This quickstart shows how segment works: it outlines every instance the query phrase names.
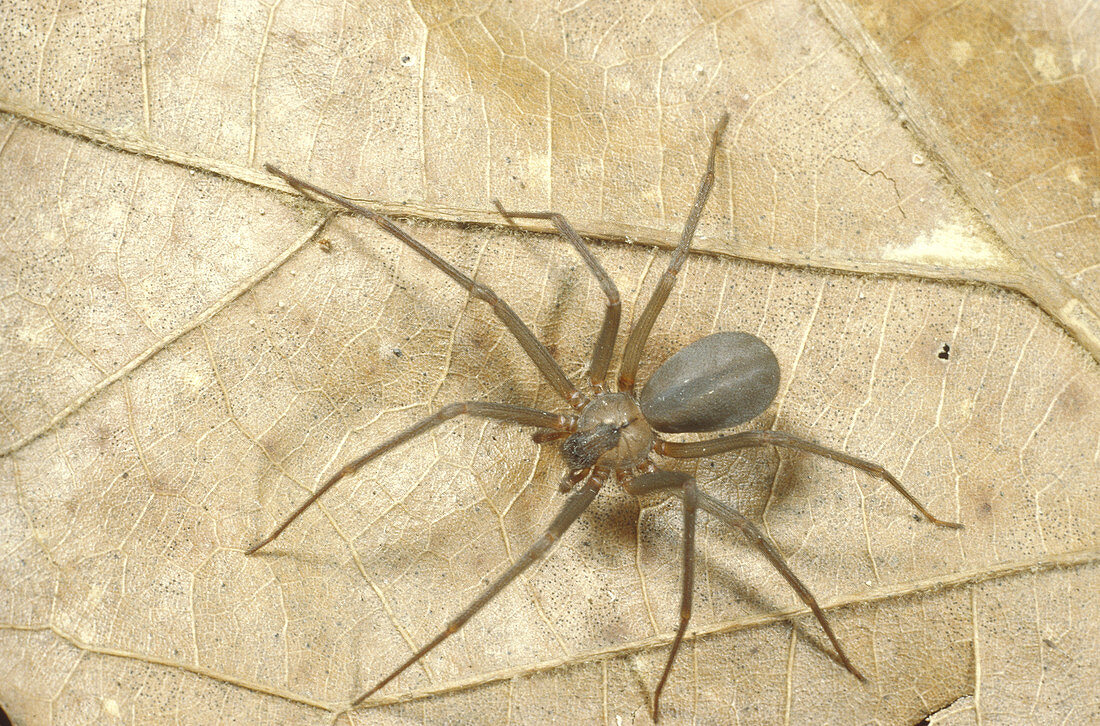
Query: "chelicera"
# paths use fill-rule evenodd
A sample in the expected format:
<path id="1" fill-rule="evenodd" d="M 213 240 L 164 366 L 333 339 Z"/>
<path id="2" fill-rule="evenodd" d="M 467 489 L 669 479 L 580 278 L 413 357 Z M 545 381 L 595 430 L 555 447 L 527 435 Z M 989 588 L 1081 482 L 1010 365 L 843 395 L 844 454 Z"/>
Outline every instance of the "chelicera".
<path id="1" fill-rule="evenodd" d="M 705 457 L 751 447 L 783 447 L 819 455 L 862 470 L 889 483 L 932 523 L 946 527 L 961 525 L 936 518 L 882 466 L 774 429 L 746 431 L 688 443 L 665 440 L 660 433 L 710 433 L 748 422 L 766 410 L 777 394 L 781 370 L 773 352 L 760 338 L 742 331 L 711 334 L 673 354 L 636 394 L 635 379 L 648 336 L 687 258 L 698 221 L 714 182 L 715 157 L 728 119 L 724 114 L 713 132 L 705 171 L 681 237 L 670 262 L 625 343 L 615 391 L 608 390 L 607 378 L 620 320 L 620 299 L 617 287 L 571 225 L 559 214 L 548 212 L 510 212 L 494 202 L 509 225 L 520 219 L 548 220 L 578 252 L 608 298 L 588 372 L 589 394 L 583 393 L 567 377 L 547 349 L 504 300 L 434 253 L 387 217 L 268 165 L 267 169 L 302 193 L 324 199 L 370 219 L 422 255 L 476 298 L 486 301 L 551 386 L 572 409 L 572 413 L 560 414 L 509 404 L 474 401 L 449 404 L 341 467 L 266 538 L 246 552 L 251 555 L 277 538 L 292 522 L 338 482 L 372 460 L 455 417 L 465 415 L 536 427 L 535 443 L 559 442 L 567 468 L 559 489 L 571 495 L 540 537 L 471 603 L 451 619 L 444 629 L 353 702 L 354 707 L 375 693 L 457 631 L 520 574 L 542 558 L 612 478 L 636 497 L 666 490 L 683 500 L 682 581 L 679 624 L 664 668 L 653 694 L 653 716 L 658 718 L 660 698 L 690 621 L 694 580 L 696 512 L 700 508 L 741 533 L 769 560 L 813 613 L 836 652 L 837 660 L 858 679 L 864 679 L 849 659 L 812 594 L 788 566 L 777 548 L 752 521 L 731 506 L 699 491 L 694 478 L 685 473 L 659 468 L 652 455 L 673 459 Z"/>

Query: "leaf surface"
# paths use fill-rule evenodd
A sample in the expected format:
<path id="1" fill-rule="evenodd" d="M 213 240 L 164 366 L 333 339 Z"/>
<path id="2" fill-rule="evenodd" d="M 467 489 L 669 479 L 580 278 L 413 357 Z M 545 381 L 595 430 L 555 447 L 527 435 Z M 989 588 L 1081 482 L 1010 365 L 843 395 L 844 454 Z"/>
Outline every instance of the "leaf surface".
<path id="1" fill-rule="evenodd" d="M 1097 681 L 1097 482 L 1100 471 L 1100 262 L 1095 93 L 1100 11 L 1073 3 L 913 4 L 825 1 L 728 4 L 546 4 L 124 3 L 0 10 L 0 194 L 5 264 L 0 265 L 0 704 L 20 723 L 127 721 L 351 723 L 613 721 L 644 723 L 678 615 L 680 512 L 674 500 L 635 501 L 611 485 L 554 550 L 450 640 L 356 711 L 346 705 L 421 645 L 541 533 L 560 505 L 561 454 L 517 427 L 474 420 L 452 421 L 347 479 L 259 556 L 242 554 L 344 462 L 450 401 L 478 399 L 565 410 L 491 312 L 371 224 L 294 196 L 261 169 L 266 161 L 405 218 L 418 238 L 509 300 L 575 381 L 582 381 L 605 300 L 574 252 L 554 235 L 504 226 L 490 206 L 561 211 L 583 232 L 620 288 L 627 330 L 664 268 L 701 175 L 709 130 L 724 109 L 731 115 L 714 189 L 691 257 L 645 351 L 642 380 L 673 352 L 713 330 L 748 330 L 770 343 L 784 372 L 777 400 L 753 425 L 796 433 L 886 465 L 934 512 L 967 525 L 955 532 L 921 522 L 889 486 L 844 467 L 790 452 L 752 451 L 684 464 L 704 488 L 759 521 L 820 600 L 866 685 L 844 672 L 795 594 L 747 543 L 703 515 L 693 628 L 663 698 L 663 722 L 1086 722 L 1100 717 L 1096 696 L 1079 685 Z"/>

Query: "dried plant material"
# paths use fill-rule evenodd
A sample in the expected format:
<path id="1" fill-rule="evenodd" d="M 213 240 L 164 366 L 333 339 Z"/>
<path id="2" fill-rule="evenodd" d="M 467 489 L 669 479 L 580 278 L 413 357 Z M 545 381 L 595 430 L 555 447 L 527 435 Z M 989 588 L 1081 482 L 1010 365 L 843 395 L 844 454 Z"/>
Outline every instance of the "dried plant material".
<path id="1" fill-rule="evenodd" d="M 723 108 L 731 113 L 728 159 L 700 228 L 699 247 L 663 314 L 638 379 L 675 351 L 715 330 L 745 330 L 767 339 L 784 371 L 771 424 L 885 464 L 934 511 L 952 511 L 968 528 L 948 536 L 916 520 L 892 492 L 836 465 L 791 455 L 731 455 L 694 471 L 701 488 L 758 520 L 821 601 L 849 653 L 872 653 L 862 686 L 830 660 L 807 615 L 762 558 L 702 516 L 694 625 L 663 699 L 667 720 L 912 723 L 954 705 L 981 721 L 1096 721 L 1100 707 L 1081 683 L 1096 682 L 1098 407 L 1096 152 L 1090 138 L 1097 10 L 1039 2 L 995 9 L 995 23 L 971 5 L 917 8 L 826 2 L 609 9 L 592 2 L 549 11 L 542 2 L 468 8 L 391 4 L 132 4 L 0 14 L 0 197 L 4 234 L 0 399 L 0 703 L 17 721 L 43 723 L 99 719 L 331 723 L 449 721 L 647 721 L 646 699 L 676 626 L 679 512 L 673 501 L 638 510 L 625 495 L 593 506 L 550 557 L 423 663 L 391 705 L 341 714 L 348 701 L 446 620 L 439 603 L 466 600 L 554 516 L 561 463 L 520 433 L 477 422 L 444 427 L 412 455 L 392 456 L 350 483 L 265 559 L 242 552 L 343 460 L 450 400 L 479 399 L 542 407 L 553 396 L 492 317 L 379 232 L 267 188 L 262 162 L 281 163 L 343 193 L 413 217 L 417 236 L 510 299 L 571 375 L 584 372 L 602 303 L 600 291 L 558 238 L 504 229 L 490 203 L 563 212 L 581 231 L 617 239 L 595 251 L 621 288 L 624 322 L 634 319 L 663 267 L 700 173 L 697 140 Z"/>

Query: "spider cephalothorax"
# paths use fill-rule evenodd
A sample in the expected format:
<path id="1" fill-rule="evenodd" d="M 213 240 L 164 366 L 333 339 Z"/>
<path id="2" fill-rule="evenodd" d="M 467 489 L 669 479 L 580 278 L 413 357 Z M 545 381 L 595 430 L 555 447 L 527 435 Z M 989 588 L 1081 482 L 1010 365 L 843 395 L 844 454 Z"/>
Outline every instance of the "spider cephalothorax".
<path id="1" fill-rule="evenodd" d="M 599 466 L 605 469 L 626 470 L 632 469 L 646 461 L 654 443 L 653 431 L 633 397 L 626 393 L 601 393 L 586 404 L 576 422 L 576 431 L 567 437 L 562 445 L 562 453 L 571 475 Z"/>
<path id="2" fill-rule="evenodd" d="M 681 349 L 656 370 L 636 397 L 635 380 L 645 343 L 687 257 L 695 229 L 714 182 L 715 156 L 728 119 L 723 116 L 713 133 L 705 171 L 679 243 L 668 266 L 626 340 L 615 392 L 606 392 L 607 376 L 619 325 L 620 301 L 616 285 L 563 216 L 549 212 L 509 212 L 494 201 L 504 219 L 548 219 L 579 253 L 608 299 L 588 373 L 592 397 L 585 396 L 567 377 L 548 350 L 502 299 L 430 250 L 389 218 L 270 166 L 266 167 L 299 191 L 321 197 L 368 218 L 415 250 L 492 309 L 553 389 L 575 412 L 558 414 L 515 405 L 474 401 L 450 404 L 341 467 L 265 539 L 247 551 L 250 555 L 269 543 L 337 482 L 377 457 L 458 415 L 470 415 L 536 427 L 535 443 L 559 442 L 568 471 L 559 488 L 570 496 L 541 537 L 432 639 L 352 703 L 358 705 L 458 630 L 522 572 L 543 557 L 555 541 L 582 514 L 612 475 L 632 495 L 669 491 L 682 499 L 684 518 L 680 620 L 666 664 L 652 696 L 654 716 L 691 616 L 695 555 L 694 544 L 696 512 L 699 507 L 744 534 L 778 570 L 814 614 L 835 649 L 839 662 L 860 679 L 812 594 L 786 564 L 778 549 L 752 522 L 734 508 L 698 490 L 691 475 L 659 468 L 650 454 L 672 459 L 705 457 L 747 447 L 778 446 L 810 452 L 856 467 L 888 482 L 934 524 L 951 527 L 960 525 L 935 518 L 883 467 L 783 432 L 768 430 L 748 431 L 685 443 L 663 440 L 657 433 L 712 432 L 745 423 L 766 410 L 777 394 L 780 370 L 774 352 L 756 336 L 742 332 L 717 332 Z"/>

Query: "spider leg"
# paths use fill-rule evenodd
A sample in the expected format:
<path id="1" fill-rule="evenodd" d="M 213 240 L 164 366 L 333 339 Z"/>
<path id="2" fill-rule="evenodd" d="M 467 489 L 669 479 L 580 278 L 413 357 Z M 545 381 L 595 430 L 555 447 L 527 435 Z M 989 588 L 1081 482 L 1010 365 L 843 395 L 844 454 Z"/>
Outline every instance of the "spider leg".
<path id="1" fill-rule="evenodd" d="M 653 720 L 658 721 L 660 696 L 667 681 L 691 617 L 694 581 L 695 547 L 695 526 L 699 493 L 694 478 L 684 473 L 656 470 L 632 480 L 624 479 L 624 485 L 629 493 L 640 495 L 663 489 L 676 489 L 683 502 L 684 527 L 683 538 L 682 588 L 679 626 L 661 677 L 655 689 L 653 704 Z"/>
<path id="2" fill-rule="evenodd" d="M 298 517 L 339 481 L 346 476 L 356 471 L 368 462 L 450 419 L 462 414 L 557 430 L 567 430 L 575 426 L 575 419 L 571 416 L 565 416 L 519 406 L 497 403 L 471 401 L 450 404 L 393 436 L 364 454 L 348 463 L 335 473 L 289 516 L 281 522 L 271 534 L 259 543 L 248 549 L 245 554 L 251 555 L 274 540 Z"/>
<path id="3" fill-rule="evenodd" d="M 749 431 L 702 441 L 683 443 L 679 442 L 659 441 L 654 448 L 658 453 L 674 458 L 698 458 L 737 449 L 770 445 L 809 452 L 859 469 L 887 482 L 904 497 L 934 525 L 951 528 L 963 528 L 961 523 L 942 520 L 933 515 L 888 471 L 880 465 L 784 432 L 768 431 Z"/>
<path id="4" fill-rule="evenodd" d="M 265 164 L 265 170 L 280 177 L 301 193 L 309 193 L 333 202 L 373 221 L 383 229 L 406 244 L 467 290 L 473 297 L 485 301 L 518 342 L 546 380 L 564 400 L 576 409 L 581 409 L 587 400 L 568 379 L 548 350 L 507 303 L 500 299 L 492 289 L 474 280 L 442 258 L 386 216 L 356 203 L 342 196 L 323 189 L 287 173 L 269 164 Z"/>
<path id="5" fill-rule="evenodd" d="M 552 521 L 542 536 L 537 540 L 503 573 L 492 583 L 466 608 L 450 620 L 440 633 L 379 682 L 353 702 L 352 707 L 357 706 L 386 685 L 442 642 L 457 631 L 521 573 L 544 556 L 552 545 L 585 510 L 594 499 L 603 483 L 601 479 L 590 477 L 583 487 L 569 497 L 563 507 Z"/>
<path id="6" fill-rule="evenodd" d="M 790 569 L 778 549 L 755 524 L 736 509 L 700 491 L 698 498 L 700 507 L 741 532 L 751 543 L 757 547 L 786 580 L 813 613 L 832 644 L 842 665 L 858 679 L 862 682 L 866 680 L 850 661 L 828 622 L 823 611 L 808 588 Z"/>
<path id="7" fill-rule="evenodd" d="M 694 509 L 696 505 L 742 533 L 753 545 L 757 547 L 786 580 L 802 600 L 812 611 L 835 650 L 840 663 L 860 681 L 866 680 L 850 661 L 813 595 L 803 582 L 792 572 L 778 549 L 755 524 L 736 509 L 695 488 L 693 478 L 681 472 L 657 471 L 651 474 L 644 474 L 629 484 L 628 491 L 637 494 L 648 493 L 668 489 L 685 501 L 685 525 L 687 521 L 686 509 Z M 657 697 L 671 666 L 671 660 L 657 689 Z M 678 632 L 674 648 L 682 637 L 682 633 Z M 685 578 L 692 571 L 685 568 Z M 692 527 L 692 544 L 694 541 L 694 532 Z M 689 505 L 689 499 L 697 500 Z M 684 597 L 689 598 L 685 591 Z"/>
<path id="8" fill-rule="evenodd" d="M 598 392 L 603 390 L 620 321 L 621 309 L 620 295 L 616 285 L 573 227 L 561 214 L 552 212 L 524 212 L 506 211 L 497 199 L 492 200 L 502 216 L 511 224 L 515 226 L 514 219 L 540 219 L 550 221 L 559 232 L 572 244 L 596 279 L 608 300 L 589 370 L 589 376 L 592 387 Z"/>
<path id="9" fill-rule="evenodd" d="M 729 118 L 728 113 L 721 117 L 713 132 L 706 169 L 677 247 L 668 267 L 659 280 L 645 308 L 633 327 L 624 349 L 619 378 L 619 391 L 632 392 L 643 349 L 653 326 L 671 291 L 680 270 L 686 261 L 697 225 L 715 179 L 715 162 L 718 145 L 724 133 Z"/>

